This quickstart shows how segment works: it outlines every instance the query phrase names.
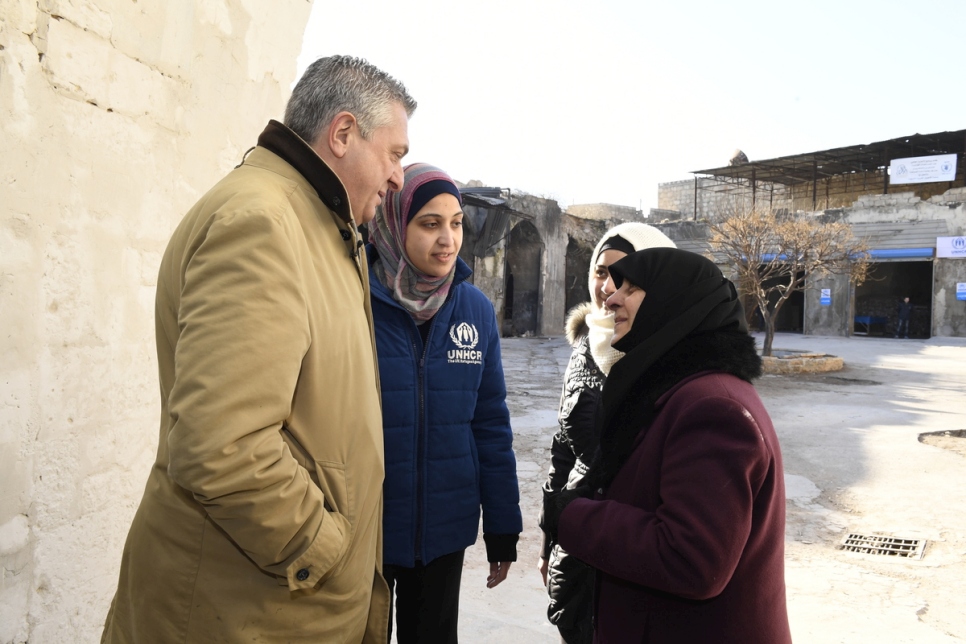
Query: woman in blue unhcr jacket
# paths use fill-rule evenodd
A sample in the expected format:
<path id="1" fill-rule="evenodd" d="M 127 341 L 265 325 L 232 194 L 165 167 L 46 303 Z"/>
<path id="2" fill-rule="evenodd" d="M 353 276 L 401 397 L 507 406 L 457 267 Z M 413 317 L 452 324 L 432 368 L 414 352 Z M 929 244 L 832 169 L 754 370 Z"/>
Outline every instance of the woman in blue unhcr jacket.
<path id="1" fill-rule="evenodd" d="M 476 541 L 482 508 L 484 538 L 490 570 L 486 586 L 493 588 L 505 579 L 511 562 L 516 561 L 516 544 L 522 529 L 517 478 L 498 331 L 491 301 L 466 279 L 472 271 L 458 256 L 462 241 L 462 203 L 458 187 L 447 174 L 432 166 L 420 163 L 406 166 L 403 190 L 389 190 L 369 229 L 370 283 L 382 392 L 386 465 L 384 519 L 384 574 L 394 596 L 397 642 L 456 643 L 460 583 L 465 549 Z"/>

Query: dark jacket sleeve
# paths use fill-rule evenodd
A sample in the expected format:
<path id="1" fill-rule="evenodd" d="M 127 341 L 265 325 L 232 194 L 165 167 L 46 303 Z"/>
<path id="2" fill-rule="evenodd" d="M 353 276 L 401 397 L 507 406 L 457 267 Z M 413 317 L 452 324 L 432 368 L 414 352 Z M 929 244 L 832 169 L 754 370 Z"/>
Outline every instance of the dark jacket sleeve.
<path id="1" fill-rule="evenodd" d="M 517 543 L 520 535 L 516 534 L 503 535 L 497 534 L 488 534 L 484 533 L 484 540 L 487 557 L 487 561 L 491 563 L 500 562 L 513 562 L 517 561 Z"/>
<path id="2" fill-rule="evenodd" d="M 569 411 L 565 416 L 561 415 L 560 422 L 563 435 L 569 440 L 573 454 L 587 465 L 592 459 L 599 442 L 595 432 L 595 422 L 597 406 L 599 398 L 599 390 L 593 387 L 582 387 L 571 395 L 567 401 Z"/>
<path id="3" fill-rule="evenodd" d="M 566 486 L 568 479 L 576 461 L 576 456 L 562 435 L 562 431 L 557 431 L 551 441 L 551 462 L 547 479 L 543 486 L 544 494 L 561 491 Z"/>
<path id="4" fill-rule="evenodd" d="M 568 487 L 575 487 L 586 473 L 586 469 L 593 458 L 599 442 L 596 432 L 595 424 L 600 393 L 603 383 L 603 376 L 593 359 L 586 336 L 583 336 L 576 344 L 567 367 L 558 416 L 560 429 L 555 438 L 571 455 L 567 476 L 571 483 Z M 561 485 L 558 489 L 562 489 L 566 485 Z"/>
<path id="5" fill-rule="evenodd" d="M 547 559 L 550 555 L 551 548 L 553 544 L 544 530 L 544 514 L 543 509 L 548 495 L 560 492 L 565 487 L 576 462 L 576 458 L 569 446 L 562 441 L 562 431 L 558 430 L 553 437 L 551 443 L 551 463 L 547 478 L 542 487 L 544 502 L 542 503 L 538 519 L 538 524 L 542 530 L 541 557 Z"/>
<path id="6" fill-rule="evenodd" d="M 585 335 L 576 343 L 565 372 L 558 416 L 560 429 L 554 434 L 551 444 L 551 463 L 547 479 L 543 486 L 544 497 L 580 483 L 585 474 L 599 443 L 595 431 L 596 411 L 603 379 L 600 371 L 590 354 L 589 346 Z M 543 556 L 548 557 L 552 544 L 545 534 L 542 550 Z M 543 513 L 541 509 L 539 524 L 543 529 Z"/>

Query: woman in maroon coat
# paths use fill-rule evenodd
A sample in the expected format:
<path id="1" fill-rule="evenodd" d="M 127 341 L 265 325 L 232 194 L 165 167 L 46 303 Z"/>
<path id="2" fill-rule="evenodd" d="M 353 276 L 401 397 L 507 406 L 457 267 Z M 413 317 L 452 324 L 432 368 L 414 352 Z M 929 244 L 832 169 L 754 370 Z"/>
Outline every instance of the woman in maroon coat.
<path id="1" fill-rule="evenodd" d="M 545 513 L 559 530 L 558 540 L 568 552 L 597 568 L 596 643 L 605 644 L 619 642 L 783 644 L 791 641 L 787 617 L 783 562 L 785 499 L 780 448 L 771 421 L 750 381 L 761 374 L 761 365 L 733 286 L 709 259 L 677 249 L 661 248 L 635 252 L 609 268 L 618 289 L 607 302 L 615 312 L 614 347 L 627 354 L 614 365 L 602 392 L 600 457 L 595 465 L 595 490 L 563 492 L 546 502 Z"/>

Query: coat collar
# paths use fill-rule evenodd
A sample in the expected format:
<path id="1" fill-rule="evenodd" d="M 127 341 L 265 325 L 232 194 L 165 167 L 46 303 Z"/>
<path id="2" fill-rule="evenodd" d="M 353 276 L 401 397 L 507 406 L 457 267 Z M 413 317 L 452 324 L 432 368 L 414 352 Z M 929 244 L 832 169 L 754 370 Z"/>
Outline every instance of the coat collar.
<path id="1" fill-rule="evenodd" d="M 720 372 L 729 373 L 749 382 L 761 375 L 762 362 L 756 351 L 754 338 L 747 333 L 734 331 L 716 331 L 690 336 L 681 341 L 636 379 L 625 399 L 648 400 L 660 404 L 687 382 L 710 372 Z"/>
<path id="2" fill-rule="evenodd" d="M 302 138 L 286 126 L 274 120 L 270 120 L 263 132 L 258 137 L 258 145 L 272 152 L 284 160 L 303 176 L 316 191 L 325 205 L 347 224 L 353 223 L 349 201 L 344 185 L 335 173 Z"/>
<path id="3" fill-rule="evenodd" d="M 589 327 L 586 321 L 587 317 L 593 310 L 590 302 L 584 302 L 571 309 L 567 314 L 565 322 L 565 333 L 568 343 L 573 347 L 583 337 L 589 334 Z"/>
<path id="4" fill-rule="evenodd" d="M 761 358 L 757 355 L 754 338 L 746 333 L 734 331 L 716 331 L 690 336 L 679 342 L 627 387 L 625 397 L 614 403 L 615 407 L 610 415 L 611 421 L 604 426 L 602 417 L 598 416 L 600 439 L 600 458 L 594 467 L 596 482 L 604 487 L 608 486 L 656 417 L 658 412 L 671 396 L 687 383 L 710 373 L 728 373 L 749 382 L 761 375 Z M 615 378 L 613 370 L 608 378 Z"/>

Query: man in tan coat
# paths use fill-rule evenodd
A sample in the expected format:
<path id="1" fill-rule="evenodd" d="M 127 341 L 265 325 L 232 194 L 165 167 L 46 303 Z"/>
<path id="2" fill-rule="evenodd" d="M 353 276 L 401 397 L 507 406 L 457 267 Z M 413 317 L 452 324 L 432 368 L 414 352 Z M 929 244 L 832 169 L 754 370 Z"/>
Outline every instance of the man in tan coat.
<path id="1" fill-rule="evenodd" d="M 401 160 L 408 150 L 407 122 L 416 105 L 401 84 L 366 62 L 346 57 L 319 59 L 308 68 L 294 90 L 282 124 L 271 120 L 251 153 L 192 208 L 175 231 L 163 257 L 157 286 L 156 333 L 162 403 L 158 454 L 124 549 L 118 589 L 109 612 L 102 641 L 116 644 L 135 642 L 386 642 L 389 594 L 381 573 L 382 529 L 383 437 L 366 263 L 356 225 L 370 221 L 387 188 L 402 188 Z"/>

